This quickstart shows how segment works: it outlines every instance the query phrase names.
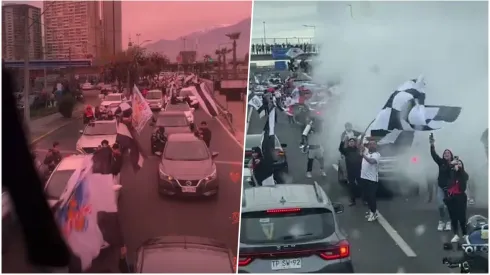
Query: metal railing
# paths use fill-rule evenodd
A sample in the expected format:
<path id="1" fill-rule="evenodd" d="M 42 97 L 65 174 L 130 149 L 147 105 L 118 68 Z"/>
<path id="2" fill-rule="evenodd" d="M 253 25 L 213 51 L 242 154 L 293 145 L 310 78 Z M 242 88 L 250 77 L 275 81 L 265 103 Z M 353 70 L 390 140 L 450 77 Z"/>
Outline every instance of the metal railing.
<path id="1" fill-rule="evenodd" d="M 266 38 L 264 41 L 264 38 L 253 38 L 251 42 L 253 44 L 267 44 L 271 45 L 276 44 L 304 44 L 302 43 L 312 44 L 313 42 L 313 38 L 311 37 L 292 37 L 288 38 Z"/>

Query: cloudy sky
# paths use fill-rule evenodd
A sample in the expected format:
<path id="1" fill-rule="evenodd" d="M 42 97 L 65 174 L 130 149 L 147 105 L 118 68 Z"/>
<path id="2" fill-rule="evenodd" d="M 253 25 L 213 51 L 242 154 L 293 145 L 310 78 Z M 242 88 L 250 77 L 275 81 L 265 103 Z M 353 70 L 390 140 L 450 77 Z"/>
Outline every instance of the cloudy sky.
<path id="1" fill-rule="evenodd" d="M 123 45 L 127 45 L 129 35 L 136 39 L 136 33 L 141 33 L 140 39 L 146 40 L 146 39 L 155 41 L 161 39 L 167 39 L 169 40 L 176 39 L 191 32 L 212 28 L 217 26 L 234 24 L 246 18 L 250 17 L 252 2 L 250 1 L 216 2 L 207 1 L 185 2 L 123 1 L 122 6 L 122 29 Z M 44 1 L 1 1 L 4 3 L 27 3 L 42 8 Z"/>
<path id="2" fill-rule="evenodd" d="M 316 12 L 317 2 L 308 2 L 304 1 L 290 2 L 285 2 L 288 3 L 273 1 L 254 1 L 254 7 L 252 37 L 254 42 L 259 43 L 264 38 L 264 21 L 265 23 L 265 32 L 266 38 L 271 44 L 270 38 L 276 38 L 313 37 L 314 33 L 313 28 L 304 27 L 303 25 L 314 25 L 316 20 Z"/>

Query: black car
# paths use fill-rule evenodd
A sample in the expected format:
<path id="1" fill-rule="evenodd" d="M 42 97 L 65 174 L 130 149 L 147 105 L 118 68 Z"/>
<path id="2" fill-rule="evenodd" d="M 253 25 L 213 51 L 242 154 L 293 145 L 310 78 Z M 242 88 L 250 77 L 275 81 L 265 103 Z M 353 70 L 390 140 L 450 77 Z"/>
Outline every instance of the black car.
<path id="1" fill-rule="evenodd" d="M 189 236 L 166 236 L 149 239 L 138 249 L 135 270 L 136 273 L 235 273 L 235 263 L 233 254 L 229 248 L 224 244 L 213 239 L 203 237 Z"/>
<path id="2" fill-rule="evenodd" d="M 288 173 L 288 167 L 287 156 L 285 150 L 284 150 L 288 145 L 280 143 L 279 139 L 275 135 L 275 145 L 276 157 L 273 166 L 275 172 L 281 172 Z M 248 168 L 248 164 L 252 157 L 252 147 L 261 147 L 262 142 L 263 138 L 263 134 L 251 134 L 246 136 L 245 147 L 246 145 L 245 152 L 244 166 Z"/>
<path id="3" fill-rule="evenodd" d="M 158 141 L 156 133 L 159 127 L 165 127 L 165 134 L 168 135 L 175 133 L 191 133 L 194 126 L 193 124 L 189 122 L 184 112 L 170 111 L 166 111 L 158 114 L 154 117 L 151 126 L 155 126 L 151 138 L 151 143 L 152 153 L 161 152 L 165 146 Z"/>

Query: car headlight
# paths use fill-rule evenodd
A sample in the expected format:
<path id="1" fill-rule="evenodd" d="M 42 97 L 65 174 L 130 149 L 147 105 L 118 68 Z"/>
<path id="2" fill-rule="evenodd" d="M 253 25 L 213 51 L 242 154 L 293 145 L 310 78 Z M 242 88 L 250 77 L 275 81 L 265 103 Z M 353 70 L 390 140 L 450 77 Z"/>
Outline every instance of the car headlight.
<path id="1" fill-rule="evenodd" d="M 163 168 L 161 164 L 159 166 L 159 173 L 160 179 L 168 181 L 172 181 L 174 178 L 166 173 L 164 171 L 163 173 Z"/>
<path id="2" fill-rule="evenodd" d="M 217 175 L 217 171 L 215 170 L 214 172 L 207 176 L 207 177 L 203 180 L 208 181 L 216 179 Z"/>

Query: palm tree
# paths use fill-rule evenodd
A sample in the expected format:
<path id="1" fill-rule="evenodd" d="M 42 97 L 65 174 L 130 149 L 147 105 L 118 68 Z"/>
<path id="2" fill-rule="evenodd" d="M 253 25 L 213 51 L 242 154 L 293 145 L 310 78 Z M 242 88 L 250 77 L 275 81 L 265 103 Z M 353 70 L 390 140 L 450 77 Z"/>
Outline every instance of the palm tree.
<path id="1" fill-rule="evenodd" d="M 238 77 L 237 66 L 236 46 L 236 42 L 240 37 L 240 32 L 233 32 L 235 33 L 230 33 L 225 35 L 230 39 L 233 40 L 233 65 L 234 77 L 236 78 Z"/>
<path id="2" fill-rule="evenodd" d="M 225 47 L 223 48 L 221 48 L 220 52 L 223 59 L 222 58 L 223 62 L 223 68 L 224 74 L 226 77 L 227 73 L 227 70 L 226 55 L 231 52 L 232 52 L 232 50 Z"/>

